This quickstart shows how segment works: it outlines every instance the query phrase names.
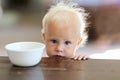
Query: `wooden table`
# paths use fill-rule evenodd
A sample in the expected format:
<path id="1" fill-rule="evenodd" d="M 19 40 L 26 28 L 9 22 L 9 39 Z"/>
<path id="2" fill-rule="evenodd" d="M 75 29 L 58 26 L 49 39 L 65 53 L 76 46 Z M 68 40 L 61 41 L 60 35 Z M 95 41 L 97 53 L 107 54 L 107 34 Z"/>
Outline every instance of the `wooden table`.
<path id="1" fill-rule="evenodd" d="M 25 68 L 21 67 L 19 67 L 12 65 L 7 57 L 0 57 L 0 80 L 120 80 L 120 61 L 118 60 L 89 60 L 91 59 L 84 61 L 79 61 L 71 59 L 63 58 L 54 57 L 48 58 L 43 58 L 41 62 L 37 65 L 32 67 Z"/>

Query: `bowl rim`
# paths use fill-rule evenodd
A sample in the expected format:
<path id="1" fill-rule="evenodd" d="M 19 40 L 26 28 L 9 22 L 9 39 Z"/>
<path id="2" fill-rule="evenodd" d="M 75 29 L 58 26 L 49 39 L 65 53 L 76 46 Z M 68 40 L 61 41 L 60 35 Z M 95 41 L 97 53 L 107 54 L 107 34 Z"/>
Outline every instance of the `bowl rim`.
<path id="1" fill-rule="evenodd" d="M 33 51 L 39 49 L 37 50 L 45 48 L 45 45 L 43 43 L 39 42 L 27 41 L 22 41 L 20 42 L 16 42 L 10 43 L 5 45 L 5 49 L 8 51 L 21 52 L 26 52 Z M 28 43 L 26 44 L 33 44 L 42 45 L 42 47 L 38 47 L 37 49 L 37 47 L 33 49 L 25 50 L 12 49 L 11 46 L 18 45 L 26 43 L 24 44 Z"/>

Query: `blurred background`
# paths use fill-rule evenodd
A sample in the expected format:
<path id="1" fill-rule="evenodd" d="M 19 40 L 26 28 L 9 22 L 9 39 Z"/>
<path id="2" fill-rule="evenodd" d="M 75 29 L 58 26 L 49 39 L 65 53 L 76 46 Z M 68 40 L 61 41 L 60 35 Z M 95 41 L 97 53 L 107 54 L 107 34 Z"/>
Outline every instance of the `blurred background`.
<path id="1" fill-rule="evenodd" d="M 32 41 L 43 42 L 41 36 L 41 22 L 43 17 L 50 7 L 51 5 L 56 3 L 60 1 L 61 0 L 1 0 L 2 11 L 2 15 L 0 21 L 0 54 L 7 55 L 3 53 L 5 53 L 4 46 L 9 43 L 13 42 L 22 41 Z M 99 49 L 99 51 L 112 48 L 115 46 L 115 48 L 120 48 L 120 0 L 64 0 L 66 1 L 70 1 L 78 3 L 78 6 L 84 7 L 89 14 L 88 21 L 89 22 L 88 33 L 89 37 L 88 38 L 88 44 L 87 44 L 89 48 L 83 47 L 85 48 L 79 49 L 82 50 L 87 50 L 85 51 L 91 50 L 91 44 L 92 46 L 93 52 L 90 53 L 92 53 Z M 96 48 L 98 49 L 95 49 Z"/>

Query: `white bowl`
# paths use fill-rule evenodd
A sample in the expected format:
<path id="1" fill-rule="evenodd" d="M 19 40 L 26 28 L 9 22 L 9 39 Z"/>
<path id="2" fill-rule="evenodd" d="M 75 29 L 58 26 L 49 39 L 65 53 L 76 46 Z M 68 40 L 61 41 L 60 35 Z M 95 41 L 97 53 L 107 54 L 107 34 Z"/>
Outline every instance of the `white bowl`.
<path id="1" fill-rule="evenodd" d="M 5 48 L 7 52 L 9 58 L 12 64 L 19 66 L 21 66 L 25 67 L 37 65 L 40 61 L 42 57 L 42 56 L 45 46 L 44 44 L 36 42 L 14 42 L 16 43 L 11 43 L 6 45 Z"/>

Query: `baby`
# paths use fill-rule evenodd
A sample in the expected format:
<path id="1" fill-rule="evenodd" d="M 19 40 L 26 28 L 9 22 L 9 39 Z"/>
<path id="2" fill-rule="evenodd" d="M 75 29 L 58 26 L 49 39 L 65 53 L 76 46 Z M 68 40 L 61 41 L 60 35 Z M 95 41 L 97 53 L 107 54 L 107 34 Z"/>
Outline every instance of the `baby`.
<path id="1" fill-rule="evenodd" d="M 44 17 L 42 23 L 43 28 L 42 29 L 42 35 L 45 42 L 46 48 L 46 52 L 48 56 L 54 56 L 54 55 L 67 57 L 68 58 L 73 58 L 79 60 L 84 60 L 88 59 L 87 55 L 83 54 L 77 54 L 75 53 L 78 48 L 85 43 L 86 43 L 87 35 L 85 31 L 86 25 L 86 19 L 87 15 L 84 10 L 85 9 L 80 8 L 76 8 L 76 5 L 72 4 L 67 4 L 63 2 L 61 2 L 56 5 L 51 7 L 47 13 Z"/>

